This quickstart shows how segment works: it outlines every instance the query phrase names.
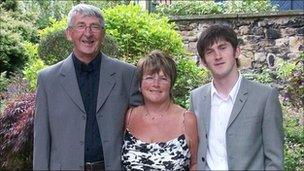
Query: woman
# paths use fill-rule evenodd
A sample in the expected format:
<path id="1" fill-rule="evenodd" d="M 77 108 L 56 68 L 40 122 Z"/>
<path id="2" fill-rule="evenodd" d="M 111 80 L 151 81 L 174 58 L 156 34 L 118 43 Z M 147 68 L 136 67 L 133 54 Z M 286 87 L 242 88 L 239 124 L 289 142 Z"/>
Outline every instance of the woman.
<path id="1" fill-rule="evenodd" d="M 142 93 L 144 101 L 144 105 L 129 109 L 126 115 L 125 124 L 125 132 L 122 156 L 123 167 L 128 170 L 190 170 L 196 170 L 196 165 L 197 147 L 198 141 L 196 119 L 194 114 L 178 105 L 173 103 L 172 96 L 172 88 L 176 79 L 176 65 L 172 58 L 166 56 L 160 51 L 157 50 L 150 53 L 147 57 L 140 60 L 138 64 L 140 83 L 140 89 Z"/>

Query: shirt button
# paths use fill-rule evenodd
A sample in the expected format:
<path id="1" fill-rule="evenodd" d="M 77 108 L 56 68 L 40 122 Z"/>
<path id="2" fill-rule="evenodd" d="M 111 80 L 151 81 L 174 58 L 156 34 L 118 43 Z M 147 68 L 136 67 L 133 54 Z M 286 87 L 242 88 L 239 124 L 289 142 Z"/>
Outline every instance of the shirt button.
<path id="1" fill-rule="evenodd" d="M 82 115 L 82 119 L 85 120 L 86 118 L 86 116 L 84 115 Z"/>
<path id="2" fill-rule="evenodd" d="M 84 145 L 84 141 L 80 141 L 80 144 L 83 145 Z"/>
<path id="3" fill-rule="evenodd" d="M 79 167 L 82 171 L 84 167 L 80 165 Z"/>
<path id="4" fill-rule="evenodd" d="M 205 160 L 205 158 L 203 156 L 202 159 L 203 163 Z"/>

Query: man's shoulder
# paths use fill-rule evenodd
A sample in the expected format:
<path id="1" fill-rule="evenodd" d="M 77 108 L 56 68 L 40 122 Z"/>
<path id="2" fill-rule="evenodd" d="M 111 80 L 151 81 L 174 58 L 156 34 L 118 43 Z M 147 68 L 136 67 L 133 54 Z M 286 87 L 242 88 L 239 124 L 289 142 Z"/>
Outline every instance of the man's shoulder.
<path id="1" fill-rule="evenodd" d="M 192 90 L 191 93 L 192 94 L 197 94 L 206 93 L 210 90 L 211 82 L 208 83 L 203 85 Z"/>
<path id="2" fill-rule="evenodd" d="M 39 75 L 45 75 L 49 76 L 59 72 L 60 69 L 64 61 L 64 60 L 60 61 L 58 63 L 48 66 L 40 71 L 39 70 Z"/>
<path id="3" fill-rule="evenodd" d="M 240 84 L 244 86 L 249 90 L 256 91 L 256 90 L 269 91 L 270 91 L 275 88 L 273 88 L 269 85 L 264 84 L 253 80 L 249 80 L 246 78 L 242 78 L 242 82 L 244 82 Z"/>
<path id="4" fill-rule="evenodd" d="M 104 54 L 103 55 L 105 62 L 107 62 L 107 64 L 111 66 L 111 68 L 116 70 L 119 69 L 127 69 L 134 70 L 136 67 L 133 65 L 123 61 L 119 60 L 115 58 L 110 57 Z"/>

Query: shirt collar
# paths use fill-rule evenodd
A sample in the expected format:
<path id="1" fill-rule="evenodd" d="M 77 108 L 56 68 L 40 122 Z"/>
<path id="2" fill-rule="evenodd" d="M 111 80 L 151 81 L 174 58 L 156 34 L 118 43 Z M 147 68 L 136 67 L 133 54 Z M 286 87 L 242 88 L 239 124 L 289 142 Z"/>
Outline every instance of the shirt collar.
<path id="1" fill-rule="evenodd" d="M 239 90 L 242 77 L 243 76 L 239 73 L 238 79 L 237 82 L 236 82 L 231 90 L 228 95 L 228 99 L 230 98 L 233 102 L 233 104 L 235 100 L 237 95 L 238 91 Z M 219 93 L 215 87 L 214 84 L 213 80 L 212 79 L 211 90 L 211 98 L 215 95 L 217 95 L 219 98 L 224 99 Z"/>
<path id="2" fill-rule="evenodd" d="M 72 56 L 74 64 L 76 70 L 80 72 L 89 72 L 89 73 L 93 71 L 98 69 L 100 66 L 101 58 L 101 54 L 98 54 L 90 63 L 86 64 L 78 59 L 74 53 L 73 52 Z"/>

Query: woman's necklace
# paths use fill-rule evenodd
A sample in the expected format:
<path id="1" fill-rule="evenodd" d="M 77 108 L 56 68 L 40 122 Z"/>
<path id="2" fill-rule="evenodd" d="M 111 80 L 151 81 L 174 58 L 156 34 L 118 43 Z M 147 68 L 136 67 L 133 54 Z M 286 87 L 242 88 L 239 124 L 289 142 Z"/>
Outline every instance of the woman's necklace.
<path id="1" fill-rule="evenodd" d="M 150 118 L 153 120 L 162 118 L 166 112 L 167 114 L 171 105 L 171 102 L 169 103 L 167 108 L 164 112 L 160 113 L 159 114 L 158 116 L 154 115 L 154 116 L 150 114 L 150 113 L 147 107 L 145 105 L 144 107 L 146 111 L 145 117 Z"/>

